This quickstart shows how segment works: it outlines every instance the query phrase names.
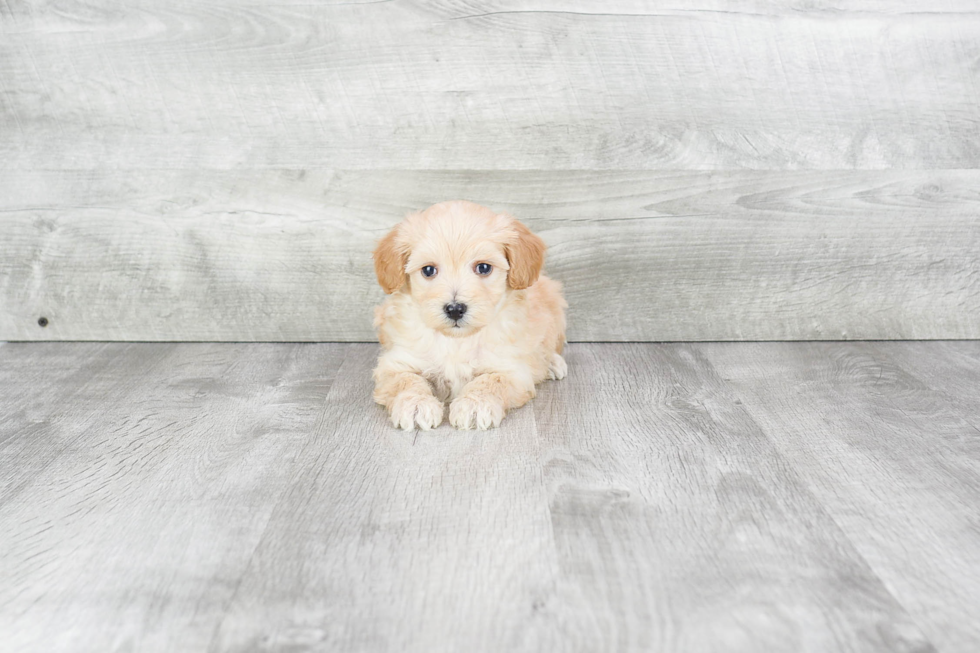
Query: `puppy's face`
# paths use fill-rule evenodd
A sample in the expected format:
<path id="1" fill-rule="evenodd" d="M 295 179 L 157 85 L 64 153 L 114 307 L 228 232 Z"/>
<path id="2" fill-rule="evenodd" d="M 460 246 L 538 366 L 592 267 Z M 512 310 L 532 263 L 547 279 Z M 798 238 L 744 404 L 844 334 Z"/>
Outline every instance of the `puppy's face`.
<path id="1" fill-rule="evenodd" d="M 537 278 L 543 263 L 545 244 L 510 215 L 500 214 L 470 202 L 446 202 L 409 216 L 380 242 L 374 254 L 378 282 L 386 292 L 407 291 L 416 304 L 425 325 L 448 336 L 461 337 L 471 335 L 493 320 L 509 291 L 528 288 Z"/>

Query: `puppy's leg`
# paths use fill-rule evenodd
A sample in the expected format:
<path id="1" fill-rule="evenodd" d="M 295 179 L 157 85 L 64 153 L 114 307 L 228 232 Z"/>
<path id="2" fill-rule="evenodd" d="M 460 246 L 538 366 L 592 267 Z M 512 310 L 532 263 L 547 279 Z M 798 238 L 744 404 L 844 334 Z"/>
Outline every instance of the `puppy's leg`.
<path id="1" fill-rule="evenodd" d="M 494 372 L 480 375 L 465 385 L 460 394 L 450 405 L 450 423 L 457 428 L 462 429 L 476 428 L 481 430 L 499 426 L 508 409 L 521 407 L 535 395 L 533 381 L 525 382 L 511 374 Z"/>
<path id="2" fill-rule="evenodd" d="M 401 429 L 410 430 L 417 427 L 423 430 L 428 430 L 439 426 L 443 419 L 445 408 L 443 402 L 434 396 L 430 385 L 423 377 L 415 373 L 388 369 L 382 362 L 375 371 L 375 384 L 374 400 L 388 409 L 393 425 Z"/>

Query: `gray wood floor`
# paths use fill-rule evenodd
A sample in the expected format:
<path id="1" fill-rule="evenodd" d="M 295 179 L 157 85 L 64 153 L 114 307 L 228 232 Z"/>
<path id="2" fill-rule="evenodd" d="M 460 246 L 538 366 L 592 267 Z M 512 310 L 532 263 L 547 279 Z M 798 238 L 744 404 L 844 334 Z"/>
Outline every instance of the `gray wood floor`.
<path id="1" fill-rule="evenodd" d="M 183 344 L 7 343 L 0 355 L 0 651 L 978 651 L 980 639 L 980 342 L 819 343 L 571 344 L 567 380 L 545 384 L 532 404 L 511 414 L 497 431 L 406 433 L 393 430 L 370 397 L 374 344 Z"/>

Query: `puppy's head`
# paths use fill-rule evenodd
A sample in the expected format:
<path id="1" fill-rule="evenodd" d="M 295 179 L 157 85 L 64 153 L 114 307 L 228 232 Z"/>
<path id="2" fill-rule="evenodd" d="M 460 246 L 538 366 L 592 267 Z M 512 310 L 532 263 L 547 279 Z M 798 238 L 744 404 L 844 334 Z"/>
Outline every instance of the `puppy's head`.
<path id="1" fill-rule="evenodd" d="M 471 202 L 454 201 L 437 204 L 421 212 L 410 215 L 380 241 L 374 253 L 375 267 L 379 283 L 386 293 L 407 292 L 418 306 L 423 320 L 428 327 L 450 336 L 466 336 L 476 332 L 492 320 L 509 292 L 528 288 L 537 280 L 544 261 L 545 243 L 522 224 L 507 214 L 499 214 Z"/>

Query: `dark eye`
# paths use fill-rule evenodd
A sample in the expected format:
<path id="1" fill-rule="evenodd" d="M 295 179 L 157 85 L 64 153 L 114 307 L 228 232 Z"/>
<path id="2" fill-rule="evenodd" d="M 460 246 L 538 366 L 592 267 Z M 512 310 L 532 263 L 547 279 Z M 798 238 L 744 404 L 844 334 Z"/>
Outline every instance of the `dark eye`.
<path id="1" fill-rule="evenodd" d="M 431 278 L 435 276 L 437 272 L 437 267 L 430 265 L 426 265 L 421 268 L 421 272 L 423 276 L 427 278 Z"/>
<path id="2" fill-rule="evenodd" d="M 486 276 L 490 274 L 493 268 L 490 264 L 486 263 L 478 263 L 475 267 L 476 273 L 481 276 Z"/>

